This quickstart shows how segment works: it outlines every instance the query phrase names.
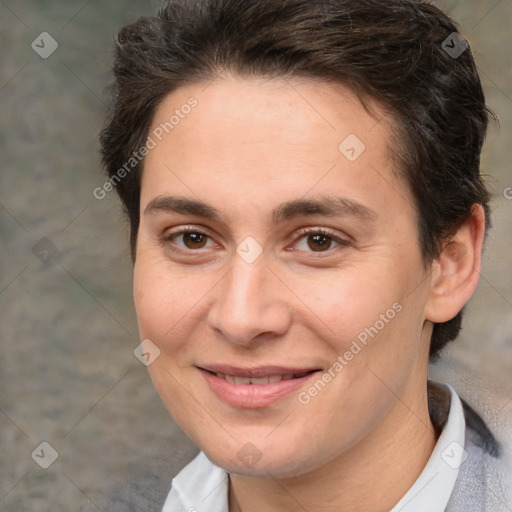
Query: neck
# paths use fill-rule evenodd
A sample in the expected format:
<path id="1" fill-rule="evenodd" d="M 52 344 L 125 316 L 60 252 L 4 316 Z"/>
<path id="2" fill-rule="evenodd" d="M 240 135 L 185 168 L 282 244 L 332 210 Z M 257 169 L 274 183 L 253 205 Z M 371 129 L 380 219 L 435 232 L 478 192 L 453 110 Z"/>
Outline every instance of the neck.
<path id="1" fill-rule="evenodd" d="M 299 509 L 326 512 L 340 511 L 347 512 L 385 512 L 393 508 L 421 474 L 435 446 L 436 436 L 429 416 L 426 390 L 415 402 L 399 399 L 384 421 L 367 437 L 348 451 L 337 456 L 327 464 L 306 474 L 284 479 L 246 477 L 234 474 L 230 475 L 229 508 L 230 512 L 254 512 L 262 510 L 269 512 L 285 512 Z"/>

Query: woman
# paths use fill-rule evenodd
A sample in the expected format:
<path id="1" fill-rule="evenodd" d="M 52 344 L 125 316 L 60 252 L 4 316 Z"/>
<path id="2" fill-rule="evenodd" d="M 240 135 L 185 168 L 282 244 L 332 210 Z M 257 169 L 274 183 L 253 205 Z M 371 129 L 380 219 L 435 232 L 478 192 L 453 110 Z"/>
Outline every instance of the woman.
<path id="1" fill-rule="evenodd" d="M 486 227 L 489 223 L 488 195 L 479 173 L 479 160 L 489 115 L 469 46 L 446 15 L 428 3 L 415 1 L 341 0 L 195 0 L 165 3 L 158 15 L 122 28 L 116 39 L 115 90 L 111 115 L 101 136 L 103 160 L 112 186 L 116 188 L 129 214 L 134 272 L 134 295 L 144 355 L 156 389 L 175 420 L 202 451 L 174 480 L 163 511 L 413 511 L 506 510 L 511 475 L 500 465 L 500 445 L 478 415 L 448 386 L 428 382 L 428 364 L 460 331 L 462 310 L 477 286 Z"/>

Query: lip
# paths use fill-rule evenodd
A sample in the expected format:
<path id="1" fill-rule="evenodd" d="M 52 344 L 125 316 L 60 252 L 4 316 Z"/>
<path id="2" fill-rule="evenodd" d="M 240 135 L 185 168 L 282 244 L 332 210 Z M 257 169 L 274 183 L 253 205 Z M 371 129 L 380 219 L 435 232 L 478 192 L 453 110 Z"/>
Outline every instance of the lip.
<path id="1" fill-rule="evenodd" d="M 210 388 L 221 400 L 233 407 L 251 409 L 268 407 L 306 384 L 309 380 L 323 370 L 316 368 L 303 368 L 272 366 L 253 368 L 240 368 L 227 365 L 209 365 L 205 367 L 198 367 Z M 264 384 L 235 384 L 214 375 L 220 373 L 240 377 L 252 377 L 257 378 L 272 375 L 280 375 L 301 374 L 307 372 L 311 372 L 301 377 Z"/>

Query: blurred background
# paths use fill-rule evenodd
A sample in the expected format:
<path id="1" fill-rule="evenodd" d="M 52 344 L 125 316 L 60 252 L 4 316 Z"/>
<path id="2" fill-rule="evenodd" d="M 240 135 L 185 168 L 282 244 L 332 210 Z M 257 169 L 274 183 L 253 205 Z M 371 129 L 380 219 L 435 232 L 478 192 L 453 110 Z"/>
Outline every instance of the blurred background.
<path id="1" fill-rule="evenodd" d="M 98 155 L 98 135 L 105 117 L 114 32 L 126 23 L 155 12 L 160 2 L 149 0 L 67 0 L 0 0 L 0 473 L 0 511 L 160 511 L 173 477 L 198 451 L 171 419 L 153 388 L 145 368 L 133 354 L 139 340 L 131 292 L 132 273 L 125 220 L 114 192 L 96 200 L 92 192 L 104 183 Z M 463 334 L 431 370 L 432 378 L 450 383 L 481 413 L 498 436 L 512 449 L 512 103 L 512 0 L 448 0 L 437 3 L 459 22 L 463 36 L 469 41 L 479 67 L 488 102 L 500 119 L 500 126 L 491 126 L 483 156 L 482 168 L 492 192 L 494 225 L 488 241 L 479 289 L 467 308 Z"/>

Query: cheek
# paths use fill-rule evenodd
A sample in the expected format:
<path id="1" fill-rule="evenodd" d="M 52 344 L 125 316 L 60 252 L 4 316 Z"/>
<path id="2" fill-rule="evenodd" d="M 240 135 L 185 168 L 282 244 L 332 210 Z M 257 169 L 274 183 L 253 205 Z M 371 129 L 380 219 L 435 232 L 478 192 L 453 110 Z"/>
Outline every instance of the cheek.
<path id="1" fill-rule="evenodd" d="M 421 275 L 419 267 L 412 262 L 396 265 L 394 257 L 384 261 L 374 258 L 371 264 L 352 265 L 334 275 L 326 275 L 315 282 L 297 281 L 297 295 L 304 297 L 309 311 L 304 311 L 318 337 L 323 338 L 328 345 L 332 365 L 342 356 L 341 366 L 335 367 L 345 376 L 337 380 L 339 385 L 346 386 L 354 380 L 365 382 L 371 386 L 376 377 L 369 369 L 391 382 L 405 379 L 422 347 L 423 305 L 425 301 L 425 287 L 418 285 Z"/>
<path id="2" fill-rule="evenodd" d="M 197 316 L 200 305 L 198 294 L 202 292 L 202 286 L 195 281 L 192 287 L 189 278 L 169 272 L 168 263 L 141 252 L 137 257 L 134 269 L 134 299 L 141 341 L 149 338 L 160 350 L 160 356 L 147 368 L 155 387 L 169 411 L 182 425 L 186 423 L 190 406 L 188 393 L 183 393 L 183 383 L 187 382 L 187 361 L 191 360 L 191 347 L 188 342 L 192 330 L 198 321 Z"/>
<path id="3" fill-rule="evenodd" d="M 193 323 L 197 323 L 196 318 L 201 308 L 201 300 L 208 292 L 209 288 L 207 280 L 196 279 L 192 281 L 189 276 L 169 271 L 168 264 L 139 257 L 135 265 L 134 272 L 134 300 L 141 337 L 150 339 L 166 351 L 177 348 L 177 340 L 181 339 Z"/>
<path id="4" fill-rule="evenodd" d="M 164 333 L 172 327 L 172 320 L 176 313 L 175 308 L 171 307 L 173 301 L 169 296 L 168 290 L 169 286 L 163 273 L 159 278 L 154 266 L 145 262 L 144 258 L 139 255 L 134 268 L 134 300 L 141 338 L 149 338 L 153 341 L 160 338 Z"/>
<path id="5" fill-rule="evenodd" d="M 365 333 L 377 323 L 377 328 L 380 332 L 388 323 L 382 324 L 387 320 L 393 320 L 399 307 L 395 305 L 402 297 L 400 285 L 388 269 L 377 268 L 367 265 L 362 268 L 349 268 L 335 274 L 328 274 L 314 281 L 296 281 L 298 287 L 296 292 L 299 297 L 304 297 L 304 301 L 310 310 L 310 317 L 315 318 L 318 325 L 325 328 L 327 338 L 331 339 L 336 348 L 338 353 L 348 349 L 352 341 L 359 337 L 364 341 Z"/>

